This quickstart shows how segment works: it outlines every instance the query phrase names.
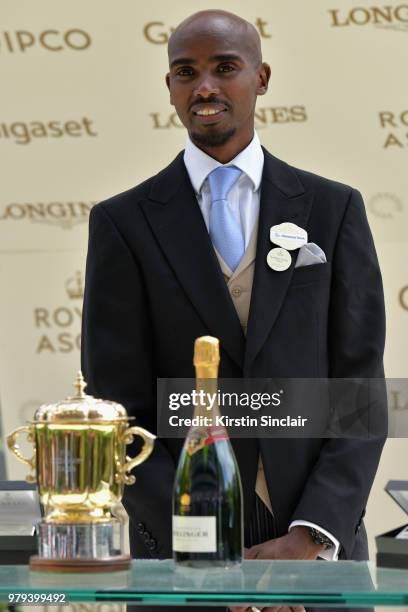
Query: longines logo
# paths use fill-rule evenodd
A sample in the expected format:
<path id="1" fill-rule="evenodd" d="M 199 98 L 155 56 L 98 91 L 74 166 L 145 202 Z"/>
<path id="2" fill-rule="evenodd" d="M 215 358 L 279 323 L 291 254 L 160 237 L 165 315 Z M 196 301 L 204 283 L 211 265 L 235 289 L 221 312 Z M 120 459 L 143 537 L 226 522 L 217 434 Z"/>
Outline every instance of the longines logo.
<path id="1" fill-rule="evenodd" d="M 80 350 L 80 331 L 82 315 L 82 300 L 84 292 L 82 273 L 78 271 L 71 277 L 65 280 L 65 285 L 66 297 L 69 301 L 66 305 L 58 306 L 54 308 L 38 307 L 34 309 L 34 324 L 36 329 L 40 330 L 40 334 L 35 349 L 36 354 L 45 354 L 68 353 Z"/>
<path id="2" fill-rule="evenodd" d="M 25 220 L 34 223 L 38 223 L 61 227 L 63 229 L 70 229 L 79 224 L 85 223 L 88 221 L 91 208 L 97 203 L 95 201 L 87 202 L 80 201 L 74 202 L 62 202 L 55 201 L 47 203 L 10 203 L 3 207 L 0 206 L 0 221 L 18 221 Z"/>
<path id="3" fill-rule="evenodd" d="M 308 118 L 305 106 L 296 105 L 288 107 L 286 106 L 268 107 L 257 108 L 255 114 L 255 126 L 257 129 L 276 124 L 284 124 L 296 122 L 305 122 Z M 184 128 L 175 112 L 169 114 L 165 116 L 159 112 L 150 113 L 153 129 Z"/>
<path id="4" fill-rule="evenodd" d="M 358 6 L 349 10 L 335 9 L 328 10 L 332 27 L 361 26 L 372 25 L 377 28 L 408 32 L 408 4 L 390 5 L 364 7 Z"/>
<path id="5" fill-rule="evenodd" d="M 171 34 L 175 28 L 167 25 L 161 21 L 152 21 L 145 24 L 143 28 L 143 36 L 148 42 L 156 45 L 167 44 Z M 254 24 L 261 38 L 267 39 L 271 38 L 268 22 L 259 17 L 255 20 Z"/>
<path id="6" fill-rule="evenodd" d="M 390 193 L 377 193 L 370 198 L 367 203 L 368 209 L 376 216 L 383 219 L 392 219 L 402 212 L 403 208 L 403 202 L 397 195 Z"/>
<path id="7" fill-rule="evenodd" d="M 379 121 L 381 129 L 386 130 L 386 135 L 383 142 L 383 149 L 403 149 L 408 147 L 408 110 L 404 110 L 399 112 L 389 111 L 379 111 Z"/>
<path id="8" fill-rule="evenodd" d="M 84 117 L 79 120 L 52 120 L 47 122 L 37 121 L 26 122 L 20 121 L 9 123 L 0 123 L 0 141 L 10 141 L 16 144 L 23 145 L 27 145 L 37 140 L 56 138 L 64 138 L 69 137 L 73 138 L 90 137 L 95 137 L 99 134 L 93 129 L 93 121 L 86 117 Z"/>
<path id="9" fill-rule="evenodd" d="M 0 32 L 0 53 L 10 53 L 21 52 L 26 53 L 27 51 L 37 47 L 46 51 L 57 52 L 70 50 L 77 51 L 82 51 L 87 49 L 92 45 L 92 40 L 89 33 L 79 28 L 73 28 L 68 30 L 62 31 L 55 29 L 48 29 L 37 33 L 27 30 L 5 31 Z"/>
<path id="10" fill-rule="evenodd" d="M 408 311 L 408 285 L 404 285 L 400 290 L 399 295 L 399 301 L 401 308 L 407 311 Z"/>

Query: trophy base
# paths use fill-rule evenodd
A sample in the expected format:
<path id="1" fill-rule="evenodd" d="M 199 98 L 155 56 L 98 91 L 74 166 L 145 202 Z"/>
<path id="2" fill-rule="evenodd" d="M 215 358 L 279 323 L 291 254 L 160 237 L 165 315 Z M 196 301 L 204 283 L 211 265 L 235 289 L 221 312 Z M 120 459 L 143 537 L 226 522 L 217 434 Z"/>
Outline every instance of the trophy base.
<path id="1" fill-rule="evenodd" d="M 130 566 L 131 561 L 130 556 L 124 553 L 124 544 L 123 523 L 115 519 L 102 523 L 54 523 L 43 521 L 37 524 L 38 546 L 38 555 L 30 557 L 30 570 L 46 572 L 106 572 L 127 570 Z"/>
<path id="2" fill-rule="evenodd" d="M 45 559 L 38 556 L 30 557 L 29 565 L 31 571 L 41 572 L 64 573 L 97 573 L 119 571 L 125 571 L 129 569 L 132 561 L 128 555 L 123 555 L 113 559 L 102 560 L 88 559 Z"/>

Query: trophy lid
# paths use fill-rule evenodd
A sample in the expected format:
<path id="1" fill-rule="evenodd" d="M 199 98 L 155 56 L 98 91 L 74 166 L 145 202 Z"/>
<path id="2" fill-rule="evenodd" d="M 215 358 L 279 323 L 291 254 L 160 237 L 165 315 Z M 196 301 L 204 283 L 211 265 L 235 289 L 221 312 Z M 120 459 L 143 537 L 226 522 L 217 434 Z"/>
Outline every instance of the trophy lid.
<path id="1" fill-rule="evenodd" d="M 86 384 L 81 371 L 79 371 L 74 384 L 76 390 L 76 394 L 54 404 L 45 404 L 38 408 L 34 415 L 33 423 L 46 422 L 65 422 L 102 421 L 107 422 L 128 420 L 129 418 L 125 409 L 121 404 L 107 400 L 97 399 L 90 395 L 86 395 L 84 391 Z"/>

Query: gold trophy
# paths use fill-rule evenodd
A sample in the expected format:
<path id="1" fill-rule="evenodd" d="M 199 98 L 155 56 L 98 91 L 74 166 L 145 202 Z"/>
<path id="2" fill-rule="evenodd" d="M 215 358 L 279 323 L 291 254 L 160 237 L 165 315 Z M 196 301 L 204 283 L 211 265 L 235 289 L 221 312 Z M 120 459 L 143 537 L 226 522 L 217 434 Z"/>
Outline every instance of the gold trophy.
<path id="1" fill-rule="evenodd" d="M 39 547 L 38 555 L 30 558 L 30 568 L 37 571 L 90 572 L 124 570 L 130 566 L 130 557 L 124 553 L 124 521 L 114 513 L 122 498 L 125 484 L 133 484 L 136 478 L 128 472 L 148 458 L 153 449 L 155 436 L 141 427 L 128 427 L 129 418 L 124 407 L 117 403 L 97 399 L 84 393 L 86 384 L 80 371 L 75 382 L 76 394 L 56 404 L 44 405 L 37 410 L 31 423 L 18 428 L 7 437 L 8 447 L 19 460 L 30 467 L 32 473 L 25 479 L 31 482 L 37 482 L 41 503 L 46 514 L 37 527 Z M 29 459 L 23 456 L 15 439 L 22 433 L 26 433 L 28 441 L 34 444 L 34 456 Z M 126 457 L 126 445 L 133 441 L 133 436 L 140 436 L 144 442 L 140 453 L 134 458 Z"/>

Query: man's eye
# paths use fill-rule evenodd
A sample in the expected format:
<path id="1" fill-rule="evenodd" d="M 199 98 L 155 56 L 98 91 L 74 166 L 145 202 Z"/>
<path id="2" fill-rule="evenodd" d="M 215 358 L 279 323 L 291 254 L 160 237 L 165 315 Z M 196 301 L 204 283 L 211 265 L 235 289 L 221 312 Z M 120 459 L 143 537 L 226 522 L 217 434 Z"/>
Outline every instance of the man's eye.
<path id="1" fill-rule="evenodd" d="M 176 74 L 179 76 L 191 76 L 193 72 L 194 71 L 190 68 L 182 68 L 178 70 Z"/>
<path id="2" fill-rule="evenodd" d="M 230 72 L 234 70 L 235 69 L 233 65 L 229 64 L 222 64 L 222 65 L 218 67 L 218 70 L 222 72 Z"/>

